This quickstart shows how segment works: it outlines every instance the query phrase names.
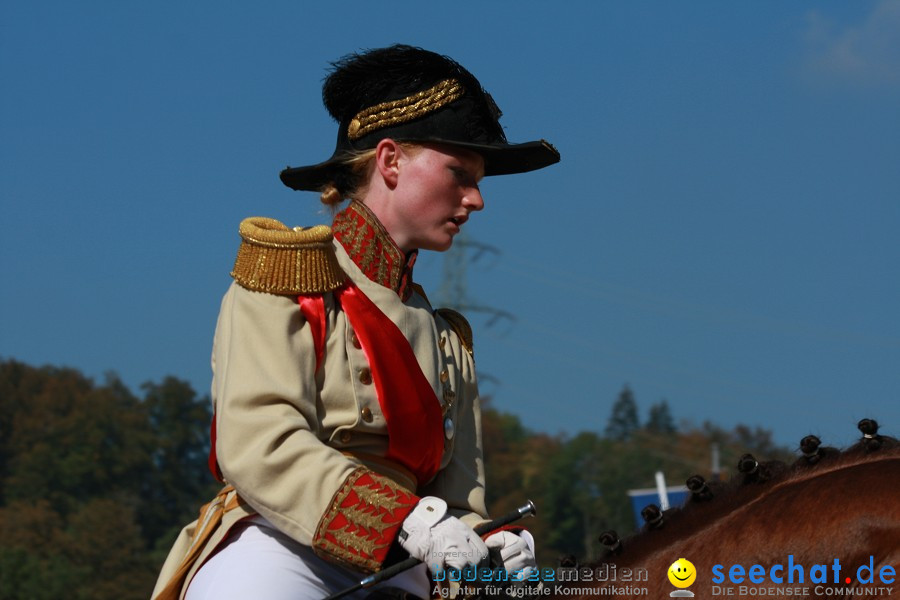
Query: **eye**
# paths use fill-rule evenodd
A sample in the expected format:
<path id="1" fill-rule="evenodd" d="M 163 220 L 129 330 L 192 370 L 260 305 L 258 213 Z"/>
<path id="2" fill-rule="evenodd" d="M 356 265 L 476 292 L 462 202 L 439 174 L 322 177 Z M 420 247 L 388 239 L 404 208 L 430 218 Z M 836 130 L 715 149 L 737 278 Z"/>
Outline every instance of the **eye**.
<path id="1" fill-rule="evenodd" d="M 451 166 L 449 168 L 457 182 L 461 185 L 468 187 L 478 188 L 478 180 L 471 172 L 464 168 L 459 166 Z"/>

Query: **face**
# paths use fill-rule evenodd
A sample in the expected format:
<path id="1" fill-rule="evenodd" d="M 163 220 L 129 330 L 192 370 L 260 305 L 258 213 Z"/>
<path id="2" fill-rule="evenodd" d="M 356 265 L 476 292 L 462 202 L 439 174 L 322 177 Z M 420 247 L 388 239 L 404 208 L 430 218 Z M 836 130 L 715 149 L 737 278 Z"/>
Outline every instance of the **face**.
<path id="1" fill-rule="evenodd" d="M 440 251 L 449 249 L 455 236 L 474 211 L 483 210 L 484 202 L 478 185 L 484 173 L 484 162 L 481 156 L 474 152 L 446 145 L 423 145 L 404 149 L 398 160 L 396 185 L 393 190 L 393 200 L 390 208 L 391 218 L 384 224 L 402 250 L 422 249 Z"/>

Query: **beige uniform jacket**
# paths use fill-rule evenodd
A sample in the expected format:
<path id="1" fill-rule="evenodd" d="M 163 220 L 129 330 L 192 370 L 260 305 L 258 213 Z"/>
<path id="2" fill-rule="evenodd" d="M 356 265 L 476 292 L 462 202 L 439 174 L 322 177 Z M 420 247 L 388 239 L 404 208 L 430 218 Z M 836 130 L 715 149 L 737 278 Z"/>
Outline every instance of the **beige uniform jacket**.
<path id="1" fill-rule="evenodd" d="M 387 447 L 387 429 L 365 355 L 346 316 L 330 291 L 323 294 L 327 328 L 321 364 L 317 368 L 314 338 L 293 294 L 253 291 L 268 286 L 259 266 L 275 263 L 274 250 L 254 259 L 253 272 L 236 265 L 234 282 L 223 299 L 214 341 L 212 389 L 217 430 L 216 453 L 223 476 L 235 490 L 221 497 L 222 521 L 205 541 L 198 541 L 205 515 L 184 529 L 162 571 L 154 598 L 179 569 L 186 584 L 234 523 L 256 513 L 324 558 L 365 571 L 377 571 L 400 524 L 420 496 L 431 495 L 443 498 L 456 516 L 473 526 L 486 518 L 479 404 L 469 328 L 457 313 L 433 310 L 419 289 L 403 301 L 397 290 L 396 263 L 385 273 L 376 244 L 349 244 L 345 219 L 343 240 L 350 253 L 335 239 L 331 244 L 338 268 L 402 331 L 443 409 L 446 424 L 441 469 L 431 481 L 417 482 L 403 467 L 383 460 Z M 364 207 L 350 205 L 358 219 L 349 226 L 358 241 L 367 237 L 384 243 L 385 232 Z M 243 249 L 255 241 L 242 227 Z M 187 554 L 194 554 L 190 566 L 182 564 Z M 360 536 L 359 531 L 374 531 L 373 535 Z M 283 227 L 275 221 L 265 227 Z"/>

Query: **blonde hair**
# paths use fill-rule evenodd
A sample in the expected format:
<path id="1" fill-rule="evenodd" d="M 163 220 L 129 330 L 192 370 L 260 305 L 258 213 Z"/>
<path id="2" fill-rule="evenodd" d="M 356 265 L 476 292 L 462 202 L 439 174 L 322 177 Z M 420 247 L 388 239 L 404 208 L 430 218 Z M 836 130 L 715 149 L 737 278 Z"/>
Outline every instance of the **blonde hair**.
<path id="1" fill-rule="evenodd" d="M 348 154 L 342 163 L 342 168 L 335 172 L 333 180 L 324 185 L 320 190 L 320 201 L 335 212 L 344 200 L 353 200 L 362 201 L 366 194 L 368 187 L 369 179 L 376 150 L 373 148 Z M 407 152 L 414 152 L 421 146 L 417 144 L 402 142 L 398 144 Z"/>
<path id="2" fill-rule="evenodd" d="M 343 168 L 336 172 L 334 178 L 320 189 L 320 199 L 322 203 L 335 209 L 342 202 L 347 199 L 358 200 L 364 197 L 367 188 L 371 162 L 375 155 L 375 148 L 356 152 L 347 156 L 342 163 Z"/>

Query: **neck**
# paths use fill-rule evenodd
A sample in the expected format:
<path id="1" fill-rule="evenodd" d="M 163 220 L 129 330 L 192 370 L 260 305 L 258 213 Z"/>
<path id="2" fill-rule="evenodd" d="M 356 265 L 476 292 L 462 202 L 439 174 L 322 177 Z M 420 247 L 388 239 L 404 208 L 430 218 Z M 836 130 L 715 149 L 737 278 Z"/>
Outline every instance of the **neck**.
<path id="1" fill-rule="evenodd" d="M 368 212 L 376 219 L 398 249 L 406 255 L 418 249 L 410 247 L 409 241 L 404 234 L 401 226 L 402 220 L 396 214 L 390 201 L 384 194 L 378 193 L 379 190 L 369 190 L 366 195 L 365 202 L 355 200 L 351 204 L 363 205 Z"/>

